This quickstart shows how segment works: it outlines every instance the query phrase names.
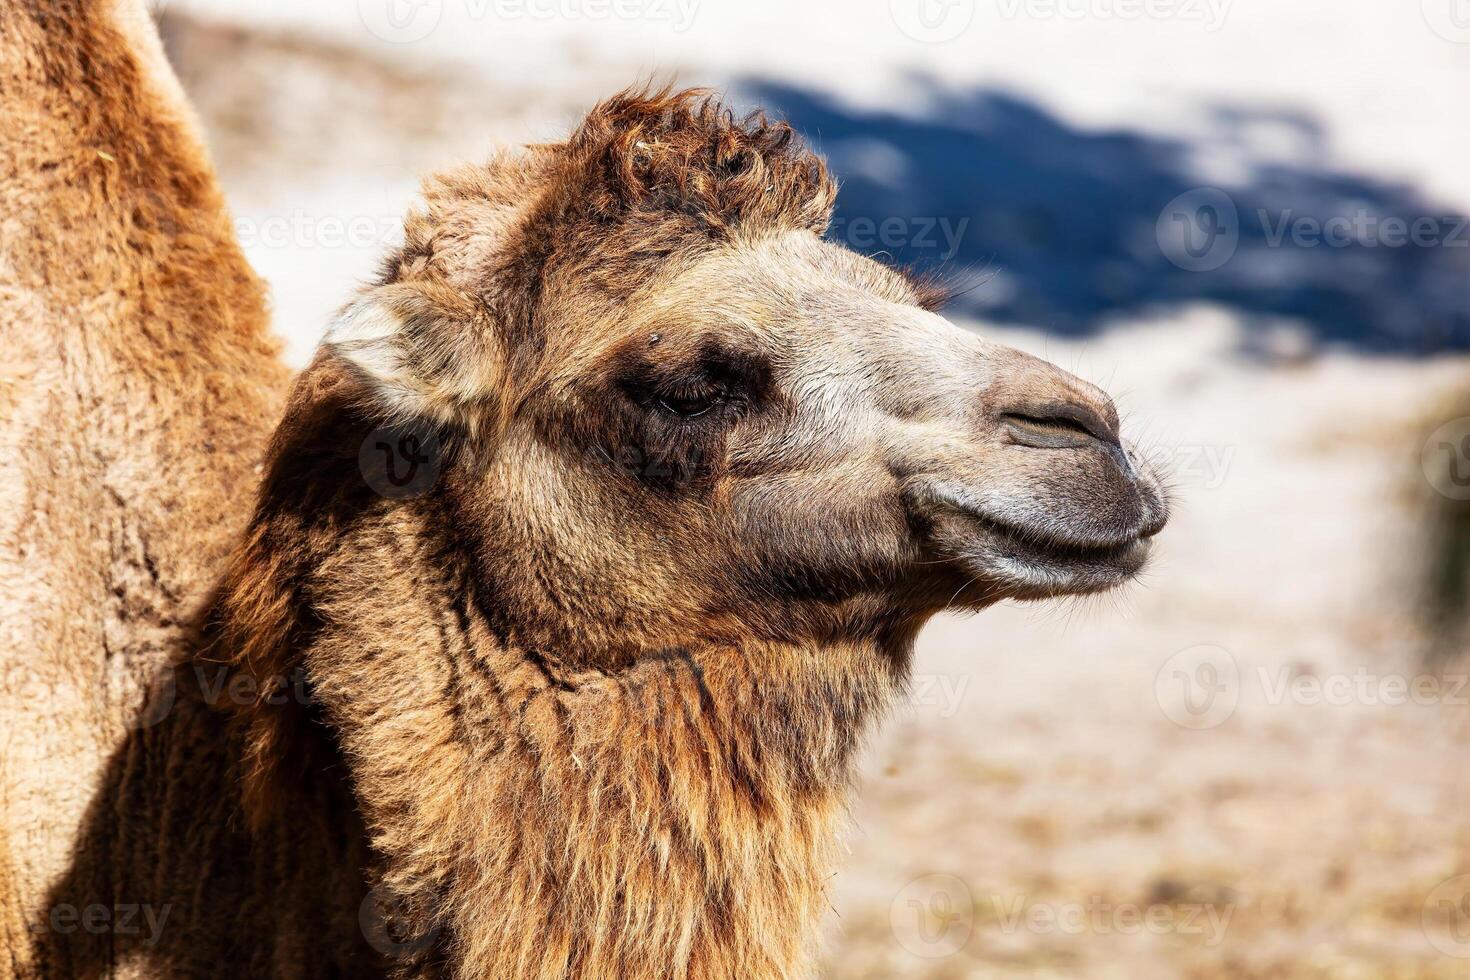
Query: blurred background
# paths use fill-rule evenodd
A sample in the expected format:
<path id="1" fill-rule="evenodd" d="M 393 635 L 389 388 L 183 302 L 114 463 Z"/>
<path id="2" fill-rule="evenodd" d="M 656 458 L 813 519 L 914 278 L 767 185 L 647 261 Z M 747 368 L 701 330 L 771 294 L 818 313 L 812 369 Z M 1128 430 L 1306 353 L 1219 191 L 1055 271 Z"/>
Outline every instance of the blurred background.
<path id="1" fill-rule="evenodd" d="M 1061 605 L 1010 607 L 936 622 L 922 638 L 912 693 L 866 751 L 847 864 L 833 884 L 825 973 L 829 977 L 1470 978 L 1470 664 L 1463 658 L 1470 557 L 1470 150 L 1470 0 L 335 0 L 171 0 L 157 9 L 168 50 L 200 114 L 250 259 L 271 287 L 276 324 L 296 365 L 306 361 L 328 319 L 393 244 L 422 173 L 487 156 L 493 146 L 559 138 L 596 99 L 648 78 L 722 88 L 733 102 L 787 116 L 827 157 L 844 184 L 832 236 L 862 251 L 941 271 L 962 289 L 948 314 L 968 328 L 1050 358 L 1116 394 L 1129 436 L 1171 473 L 1176 512 L 1147 579 L 1120 595 Z"/>

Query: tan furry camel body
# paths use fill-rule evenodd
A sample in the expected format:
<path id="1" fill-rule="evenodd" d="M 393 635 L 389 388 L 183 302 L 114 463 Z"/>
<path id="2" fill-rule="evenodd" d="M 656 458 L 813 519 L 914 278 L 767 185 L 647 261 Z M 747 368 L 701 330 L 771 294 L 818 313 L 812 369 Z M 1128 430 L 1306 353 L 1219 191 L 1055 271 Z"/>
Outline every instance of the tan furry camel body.
<path id="1" fill-rule="evenodd" d="M 0 480 L 0 841 L 0 913 L 0 976 L 26 959 L 48 887 L 70 867 L 81 822 L 138 707 L 138 693 L 168 659 L 186 652 L 188 627 L 247 517 L 257 466 L 288 380 L 268 331 L 262 289 L 241 256 L 195 127 L 142 6 L 125 4 L 0 1 L 0 402 L 0 436 L 7 462 Z"/>
<path id="2" fill-rule="evenodd" d="M 4 293 L 8 332 L 21 338 L 6 437 L 50 443 L 6 493 L 3 613 L 13 642 L 64 696 L 40 712 L 9 682 L 2 693 L 35 771 L 7 762 L 4 830 L 10 850 L 6 947 L 14 972 L 54 976 L 807 977 L 857 746 L 905 680 L 915 633 L 936 610 L 1107 589 L 1136 573 L 1165 514 L 1157 482 L 1129 457 L 1106 396 L 1047 364 L 965 334 L 927 309 L 934 297 L 908 277 L 821 240 L 835 191 L 820 162 L 782 125 L 737 119 L 694 93 L 623 94 L 597 107 L 567 139 L 430 179 L 398 253 L 331 326 L 266 450 L 253 513 L 246 499 L 282 376 L 262 323 L 258 288 L 215 216 L 221 207 L 175 92 L 165 98 L 102 8 L 60 2 L 4 11 Z M 152 681 L 150 698 L 109 713 L 83 701 L 115 659 Z M 87 929 L 56 909 L 110 909 L 105 928 Z M 119 925 L 127 907 L 151 911 L 156 930 Z"/>

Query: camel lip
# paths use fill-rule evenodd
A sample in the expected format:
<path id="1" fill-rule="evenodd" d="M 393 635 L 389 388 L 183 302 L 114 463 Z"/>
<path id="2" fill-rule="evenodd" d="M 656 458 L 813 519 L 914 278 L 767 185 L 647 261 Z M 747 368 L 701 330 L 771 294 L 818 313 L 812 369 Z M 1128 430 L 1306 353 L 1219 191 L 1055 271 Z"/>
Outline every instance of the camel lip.
<path id="1" fill-rule="evenodd" d="M 996 508 L 968 493 L 964 488 L 942 480 L 923 485 L 910 499 L 910 506 L 933 519 L 949 515 L 981 530 L 986 538 L 1021 551 L 1050 555 L 1058 559 L 1097 560 L 1128 553 L 1142 543 L 1145 547 L 1165 526 L 1168 519 L 1168 509 L 1162 495 L 1145 486 L 1136 487 L 1142 502 L 1142 515 L 1129 526 L 1110 534 L 1105 532 L 1092 536 L 1065 536 L 1059 533 L 1054 523 L 1042 520 L 1020 520 L 995 513 Z"/>
<path id="2" fill-rule="evenodd" d="M 1050 520 L 1020 520 L 996 514 L 992 509 L 965 501 L 946 501 L 949 508 L 957 510 L 968 521 L 982 526 L 987 532 L 1024 550 L 1047 554 L 1060 559 L 1092 560 L 1105 559 L 1111 555 L 1126 555 L 1140 546 L 1146 548 L 1168 523 L 1168 508 L 1161 495 L 1148 486 L 1135 486 L 1141 513 L 1120 521 L 1124 526 L 1114 530 L 1091 529 L 1090 533 L 1076 534 Z"/>
<path id="3" fill-rule="evenodd" d="M 1106 542 L 1080 542 L 1061 539 L 1037 529 L 1009 522 L 970 507 L 950 506 L 943 509 L 966 530 L 962 537 L 952 535 L 945 552 L 979 580 L 990 580 L 1012 598 L 1037 599 L 1102 592 L 1124 584 L 1136 577 L 1146 565 L 1152 551 L 1152 539 L 1162 527 L 1162 520 L 1150 521 L 1141 528 Z"/>
<path id="4" fill-rule="evenodd" d="M 1146 557 L 1153 539 L 1163 524 L 1150 524 L 1135 532 L 1122 535 L 1115 540 L 1104 542 L 1088 542 L 1064 539 L 1037 529 L 1015 524 L 966 507 L 960 513 L 964 519 L 981 527 L 1007 557 L 1038 557 L 1062 564 L 1131 564 L 1133 558 Z"/>

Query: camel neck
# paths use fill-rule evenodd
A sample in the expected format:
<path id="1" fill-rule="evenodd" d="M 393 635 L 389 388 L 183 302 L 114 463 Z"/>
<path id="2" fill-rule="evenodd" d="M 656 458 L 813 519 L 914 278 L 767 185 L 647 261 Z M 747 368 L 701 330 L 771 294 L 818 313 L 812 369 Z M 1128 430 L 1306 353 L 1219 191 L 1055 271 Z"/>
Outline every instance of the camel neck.
<path id="1" fill-rule="evenodd" d="M 864 734 L 901 685 L 895 658 L 871 646 L 708 648 L 651 652 L 623 671 L 569 670 L 544 653 L 500 643 L 470 604 L 343 615 L 329 610 L 309 656 L 311 692 L 332 727 L 373 854 L 373 899 L 385 925 L 375 946 L 408 976 L 447 958 L 462 976 L 669 977 L 737 976 L 765 980 L 803 975 L 793 964 L 812 964 L 839 854 L 853 763 Z M 416 568 L 405 574 L 425 587 L 429 573 Z"/>
<path id="2" fill-rule="evenodd" d="M 791 976 L 791 964 L 810 960 L 840 842 L 852 764 L 864 733 L 900 683 L 892 657 L 868 646 L 707 648 L 649 653 L 624 671 L 566 670 L 547 654 L 501 644 L 474 613 L 472 602 L 438 619 L 432 649 L 396 653 L 423 696 L 409 699 L 396 687 L 370 699 L 350 687 L 386 655 L 357 634 L 313 655 L 313 679 L 335 722 L 375 849 L 387 857 L 382 886 L 403 935 L 421 938 L 409 947 L 424 957 L 451 948 L 463 976 Z M 429 624 L 404 623 L 405 634 L 416 634 Z"/>

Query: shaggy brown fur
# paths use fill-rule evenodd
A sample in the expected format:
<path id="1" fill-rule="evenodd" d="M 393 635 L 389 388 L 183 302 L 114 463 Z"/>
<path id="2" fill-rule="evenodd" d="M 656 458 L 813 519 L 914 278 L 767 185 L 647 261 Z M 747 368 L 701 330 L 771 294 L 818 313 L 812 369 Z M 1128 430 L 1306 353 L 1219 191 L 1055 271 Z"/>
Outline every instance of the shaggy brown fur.
<path id="1" fill-rule="evenodd" d="M 257 466 L 287 378 L 266 327 L 261 287 L 240 254 L 192 120 L 154 39 L 141 5 L 27 0 L 0 3 L 0 332 L 0 439 L 7 461 L 0 474 L 0 829 L 8 845 L 7 892 L 30 926 L 46 921 L 45 892 L 75 860 L 110 862 L 114 851 L 74 852 L 80 822 L 129 726 L 149 678 L 188 647 L 186 623 L 198 612 L 247 514 Z M 0 974 L 23 952 L 8 929 Z"/>
<path id="2" fill-rule="evenodd" d="M 270 447 L 255 509 L 187 656 L 162 674 L 112 761 L 49 906 L 142 902 L 171 914 L 156 940 L 43 930 L 36 954 L 53 974 L 397 976 L 575 978 L 808 976 L 854 759 L 864 732 L 904 684 L 914 634 L 937 609 L 1108 588 L 1135 573 L 1164 514 L 1156 482 L 1127 455 L 1106 396 L 1050 366 L 967 335 L 922 308 L 930 298 L 907 277 L 820 240 L 835 193 L 822 165 L 782 124 L 737 119 L 698 93 L 627 93 L 596 107 L 570 138 L 432 179 L 380 281 L 346 307 L 297 384 Z M 404 490 L 387 478 L 411 463 L 428 476 Z"/>

